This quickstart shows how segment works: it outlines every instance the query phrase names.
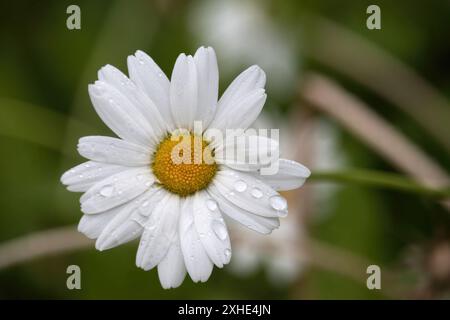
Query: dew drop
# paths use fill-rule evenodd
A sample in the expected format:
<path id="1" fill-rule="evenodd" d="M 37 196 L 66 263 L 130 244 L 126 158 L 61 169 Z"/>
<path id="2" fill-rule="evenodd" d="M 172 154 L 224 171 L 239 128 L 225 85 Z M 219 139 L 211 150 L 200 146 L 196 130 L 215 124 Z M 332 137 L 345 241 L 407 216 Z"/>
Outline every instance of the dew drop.
<path id="1" fill-rule="evenodd" d="M 101 188 L 100 193 L 101 195 L 105 197 L 109 197 L 112 196 L 112 195 L 114 191 L 114 187 L 110 185 L 108 185 Z"/>
<path id="2" fill-rule="evenodd" d="M 276 195 L 277 196 L 273 196 L 268 200 L 270 201 L 270 205 L 276 210 L 280 211 L 281 210 L 286 210 L 287 208 L 287 202 L 283 197 Z"/>
<path id="3" fill-rule="evenodd" d="M 247 189 L 247 185 L 246 182 L 242 181 L 243 180 L 238 180 L 234 185 L 234 189 L 239 192 L 243 192 Z"/>
<path id="4" fill-rule="evenodd" d="M 288 214 L 288 210 L 280 210 L 282 211 L 278 211 L 278 216 L 282 218 L 286 217 Z"/>
<path id="5" fill-rule="evenodd" d="M 139 207 L 139 212 L 142 216 L 146 217 L 150 215 L 151 211 L 151 210 L 148 209 L 149 203 L 148 201 L 144 201 L 141 205 L 140 209 Z"/>
<path id="6" fill-rule="evenodd" d="M 214 211 L 217 209 L 217 203 L 216 201 L 212 199 L 209 199 L 206 201 L 206 205 L 209 210 Z"/>
<path id="7" fill-rule="evenodd" d="M 227 248 L 228 249 L 225 249 L 224 253 L 227 258 L 231 256 L 231 250 Z"/>
<path id="8" fill-rule="evenodd" d="M 262 191 L 258 188 L 253 188 L 251 192 L 251 194 L 254 198 L 258 199 L 262 197 L 263 195 Z"/>
<path id="9" fill-rule="evenodd" d="M 228 233 L 224 224 L 220 222 L 216 221 L 214 221 L 212 227 L 215 233 L 219 238 L 219 239 L 224 240 L 227 238 L 228 234 Z"/>

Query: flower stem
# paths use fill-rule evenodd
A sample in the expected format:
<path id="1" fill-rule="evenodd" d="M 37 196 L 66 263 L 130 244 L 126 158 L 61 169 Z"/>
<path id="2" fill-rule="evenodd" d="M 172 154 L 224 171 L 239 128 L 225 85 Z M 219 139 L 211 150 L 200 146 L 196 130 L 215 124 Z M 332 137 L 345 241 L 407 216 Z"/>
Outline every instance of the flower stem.
<path id="1" fill-rule="evenodd" d="M 377 171 L 357 169 L 350 169 L 352 170 L 338 171 L 317 171 L 313 172 L 310 178 L 314 181 L 327 181 L 339 183 L 345 183 L 358 184 L 382 188 L 397 190 L 427 196 L 438 199 L 450 198 L 450 186 L 448 187 L 438 189 L 419 184 L 413 180 L 409 178 L 396 174 Z"/>

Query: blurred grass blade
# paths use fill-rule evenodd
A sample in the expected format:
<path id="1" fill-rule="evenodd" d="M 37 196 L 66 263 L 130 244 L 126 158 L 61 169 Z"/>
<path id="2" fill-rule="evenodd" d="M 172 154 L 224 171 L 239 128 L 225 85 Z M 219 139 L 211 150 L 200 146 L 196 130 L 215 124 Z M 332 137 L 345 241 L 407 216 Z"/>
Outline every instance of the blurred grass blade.
<path id="1" fill-rule="evenodd" d="M 419 182 L 427 186 L 436 188 L 447 187 L 450 183 L 450 179 L 444 169 L 404 135 L 393 126 L 375 113 L 371 108 L 358 98 L 347 91 L 329 78 L 318 74 L 310 74 L 305 77 L 305 81 L 300 89 L 301 96 L 313 107 L 327 114 L 337 121 L 379 154 L 399 169 L 413 177 Z"/>
<path id="2" fill-rule="evenodd" d="M 308 53 L 311 58 L 346 75 L 369 88 L 409 115 L 435 138 L 450 153 L 450 128 L 448 124 L 450 117 L 450 102 L 414 70 L 386 51 L 349 30 L 327 19 L 314 16 L 309 39 Z M 329 49 L 333 48 L 331 55 Z"/>
<path id="3" fill-rule="evenodd" d="M 87 238 L 76 230 L 76 226 L 68 226 L 48 230 L 40 231 L 23 236 L 0 244 L 0 270 L 9 267 L 22 263 L 24 263 L 36 258 L 83 249 L 93 245 L 93 241 Z"/>
<path id="4" fill-rule="evenodd" d="M 17 100 L 0 98 L 0 134 L 9 137 L 22 140 L 48 148 L 54 151 L 60 152 L 61 146 L 63 139 L 60 133 L 63 132 L 66 125 L 69 120 L 78 131 L 89 131 L 88 126 L 77 120 L 68 118 L 63 114 L 53 111 L 53 110 Z M 72 155 L 75 153 L 71 152 L 67 155 Z"/>

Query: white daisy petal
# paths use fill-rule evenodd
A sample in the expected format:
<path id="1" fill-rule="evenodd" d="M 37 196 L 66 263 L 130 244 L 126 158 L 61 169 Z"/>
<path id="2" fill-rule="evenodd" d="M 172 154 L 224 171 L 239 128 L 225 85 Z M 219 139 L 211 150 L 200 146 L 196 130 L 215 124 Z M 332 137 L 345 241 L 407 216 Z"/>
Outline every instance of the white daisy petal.
<path id="1" fill-rule="evenodd" d="M 309 169 L 297 162 L 291 160 L 283 159 L 279 159 L 278 166 L 279 164 L 279 169 L 277 173 L 273 175 L 261 175 L 255 172 L 254 175 L 257 179 L 259 179 L 271 186 L 274 190 L 283 191 L 295 189 L 301 187 L 304 183 L 311 173 Z"/>
<path id="2" fill-rule="evenodd" d="M 193 214 L 195 226 L 204 248 L 215 265 L 220 268 L 229 263 L 231 256 L 231 245 L 226 225 L 217 206 L 217 202 L 208 195 L 204 190 L 196 193 L 193 197 Z"/>
<path id="3" fill-rule="evenodd" d="M 123 206 L 119 206 L 101 213 L 93 215 L 85 214 L 80 220 L 78 227 L 78 231 L 82 233 L 91 239 L 95 239 L 99 237 L 102 232 L 106 227 L 123 208 Z"/>
<path id="4" fill-rule="evenodd" d="M 210 47 L 207 48 L 201 47 L 195 52 L 194 59 L 197 68 L 198 82 L 198 108 L 196 113 L 195 120 L 201 120 L 204 129 L 206 129 L 208 125 L 214 116 L 216 110 L 218 95 L 219 78 L 217 60 L 214 50 Z"/>
<path id="5" fill-rule="evenodd" d="M 184 201 L 180 216 L 179 231 L 182 251 L 186 268 L 191 278 L 195 282 L 206 282 L 211 275 L 213 267 L 213 263 L 209 257 L 201 241 L 200 236 L 196 229 L 193 213 L 193 201 L 192 197 L 188 197 Z"/>
<path id="6" fill-rule="evenodd" d="M 256 89 L 264 88 L 266 81 L 266 77 L 264 72 L 259 66 L 253 65 L 244 71 L 236 77 L 223 94 L 218 103 L 219 113 L 218 115 L 221 115 L 228 109 L 238 101 Z"/>
<path id="7" fill-rule="evenodd" d="M 154 102 L 149 96 L 144 93 L 144 91 L 119 70 L 111 65 L 107 65 L 99 70 L 98 75 L 99 80 L 111 85 L 125 97 L 129 100 L 129 101 L 147 122 L 151 129 L 151 133 L 156 137 L 160 137 L 165 133 L 166 127 L 165 122 Z"/>
<path id="8" fill-rule="evenodd" d="M 279 145 L 277 141 L 263 136 L 251 135 L 246 135 L 244 134 L 239 137 L 235 137 L 227 138 L 223 144 L 215 148 L 215 158 L 218 163 L 224 164 L 233 169 L 244 171 L 255 171 L 263 166 L 268 165 L 276 159 L 278 159 L 279 153 Z"/>
<path id="9" fill-rule="evenodd" d="M 130 101 L 130 100 L 111 85 L 101 81 L 96 81 L 95 84 L 89 85 L 88 90 L 93 105 L 97 113 L 106 125 L 116 134 L 121 138 L 125 140 L 146 146 L 150 145 L 154 140 L 154 136 L 151 128 L 147 122 L 143 119 L 142 115 Z"/>
<path id="10" fill-rule="evenodd" d="M 162 200 L 163 193 L 160 187 L 151 187 L 148 191 L 138 197 L 134 200 L 122 206 L 122 207 L 118 214 L 111 220 L 98 238 L 96 244 L 96 248 L 101 251 L 115 247 L 135 239 L 141 235 L 144 227 L 157 204 Z"/>
<path id="11" fill-rule="evenodd" d="M 129 56 L 127 61 L 130 77 L 134 83 L 136 83 L 147 96 L 154 102 L 167 126 L 170 132 L 173 128 L 173 122 L 170 110 L 170 105 L 169 92 L 170 84 L 169 80 L 165 74 L 153 60 L 153 59 L 143 52 L 138 50 L 135 54 L 135 56 Z"/>
<path id="12" fill-rule="evenodd" d="M 92 161 L 87 161 L 65 172 L 61 177 L 61 182 L 67 186 L 68 191 L 79 192 L 84 192 L 86 191 L 95 184 L 112 175 L 126 170 L 129 168 L 117 165 L 101 163 Z"/>
<path id="13" fill-rule="evenodd" d="M 287 214 L 287 201 L 270 187 L 254 177 L 254 176 L 241 172 L 229 169 L 223 169 L 217 173 L 213 183 L 219 192 L 227 198 L 230 202 L 239 207 L 260 216 L 271 217 L 285 217 Z"/>
<path id="14" fill-rule="evenodd" d="M 84 157 L 88 159 L 100 162 L 123 165 L 126 166 L 141 166 L 150 164 L 151 159 L 151 155 L 154 151 L 149 148 L 145 148 L 142 146 L 123 140 L 111 137 L 101 136 L 88 136 L 80 139 L 78 145 L 78 152 Z"/>
<path id="15" fill-rule="evenodd" d="M 87 214 L 92 214 L 105 211 L 120 205 L 133 199 L 144 192 L 152 185 L 155 180 L 153 175 L 148 167 L 139 167 L 120 172 L 111 176 L 93 185 L 80 199 L 82 211 Z"/>
<path id="16" fill-rule="evenodd" d="M 170 105 L 173 119 L 177 128 L 192 129 L 196 114 L 198 102 L 198 89 L 196 65 L 192 56 L 187 56 L 184 54 L 180 54 L 176 61 L 171 78 L 170 93 Z"/>
<path id="17" fill-rule="evenodd" d="M 183 256 L 180 245 L 179 239 L 174 243 L 172 243 L 165 257 L 161 261 L 158 265 L 157 270 L 158 270 L 158 274 L 161 284 L 164 289 L 175 288 L 181 285 L 186 275 L 186 269 Z"/>
<path id="18" fill-rule="evenodd" d="M 228 105 L 226 110 L 223 110 L 219 115 L 219 109 L 214 119 L 209 126 L 209 128 L 225 131 L 227 129 L 246 129 L 256 120 L 262 109 L 266 100 L 266 94 L 264 89 L 255 89 L 236 101 L 236 103 Z"/>
<path id="19" fill-rule="evenodd" d="M 165 191 L 165 196 L 158 202 L 145 226 L 144 232 L 141 238 L 136 258 L 136 265 L 145 270 L 149 270 L 159 264 L 166 255 L 170 246 L 178 241 L 177 232 L 178 219 L 180 211 L 179 202 L 179 197 Z"/>
<path id="20" fill-rule="evenodd" d="M 253 213 L 245 210 L 235 205 L 221 194 L 221 193 L 212 183 L 208 189 L 208 192 L 211 196 L 217 202 L 219 207 L 221 211 L 234 220 L 240 223 L 250 229 L 263 234 L 268 234 L 272 232 L 272 230 L 278 228 L 280 224 L 278 218 L 269 218 L 260 216 Z"/>
<path id="21" fill-rule="evenodd" d="M 266 78 L 264 71 L 255 64 L 242 72 L 229 86 L 218 101 L 218 105 L 216 115 L 209 128 L 224 129 L 229 128 L 247 128 L 256 118 L 259 114 L 266 98 L 263 88 L 264 89 Z M 235 121 L 223 121 L 230 118 Z M 231 126 L 226 126 L 228 122 Z M 246 121 L 242 120 L 248 117 Z M 235 117 L 239 114 L 239 117 Z"/>

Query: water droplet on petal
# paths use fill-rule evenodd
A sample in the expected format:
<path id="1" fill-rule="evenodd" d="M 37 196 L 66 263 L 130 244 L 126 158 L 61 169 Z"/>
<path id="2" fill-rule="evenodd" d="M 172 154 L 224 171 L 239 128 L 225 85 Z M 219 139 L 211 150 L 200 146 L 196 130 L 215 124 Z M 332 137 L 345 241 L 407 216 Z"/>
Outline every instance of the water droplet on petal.
<path id="1" fill-rule="evenodd" d="M 234 185 L 234 189 L 239 192 L 243 192 L 247 189 L 247 185 L 246 182 L 242 181 L 243 180 L 238 180 Z"/>
<path id="2" fill-rule="evenodd" d="M 148 204 L 149 204 L 148 201 L 145 201 L 141 206 L 139 209 L 140 216 L 141 215 L 145 217 L 148 217 L 150 215 L 151 211 L 150 209 L 149 211 Z"/>
<path id="3" fill-rule="evenodd" d="M 231 250 L 227 248 L 228 249 L 225 249 L 224 253 L 227 258 L 231 256 Z"/>
<path id="4" fill-rule="evenodd" d="M 279 211 L 288 209 L 287 208 L 287 202 L 283 197 L 276 195 L 277 196 L 272 196 L 269 200 L 270 204 L 274 209 Z"/>
<path id="5" fill-rule="evenodd" d="M 251 194 L 253 197 L 258 199 L 262 197 L 263 195 L 262 191 L 258 188 L 253 188 L 251 192 Z"/>
<path id="6" fill-rule="evenodd" d="M 111 185 L 107 185 L 102 188 L 101 187 L 100 194 L 105 197 L 109 197 L 112 196 L 112 195 L 114 191 L 114 187 Z"/>
<path id="7" fill-rule="evenodd" d="M 286 217 L 288 214 L 288 210 L 280 210 L 282 211 L 278 211 L 278 216 L 282 218 Z"/>
<path id="8" fill-rule="evenodd" d="M 214 211 L 217 209 L 217 203 L 216 201 L 212 199 L 209 199 L 206 201 L 206 205 L 209 210 Z"/>
<path id="9" fill-rule="evenodd" d="M 228 233 L 224 224 L 220 222 L 216 221 L 214 221 L 212 227 L 215 233 L 219 238 L 219 239 L 224 240 L 228 237 Z"/>

